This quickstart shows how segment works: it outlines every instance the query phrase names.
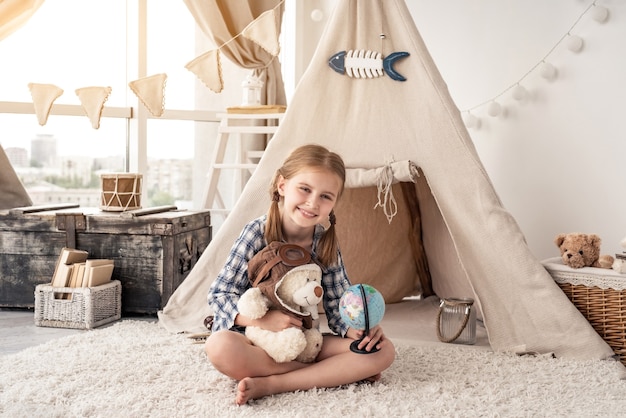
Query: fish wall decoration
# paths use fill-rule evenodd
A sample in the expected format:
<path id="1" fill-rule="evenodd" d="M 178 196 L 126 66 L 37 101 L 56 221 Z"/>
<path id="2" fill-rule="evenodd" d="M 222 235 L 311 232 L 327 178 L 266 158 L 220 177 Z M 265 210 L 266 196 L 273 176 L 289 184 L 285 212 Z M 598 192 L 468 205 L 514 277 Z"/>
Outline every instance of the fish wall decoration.
<path id="1" fill-rule="evenodd" d="M 350 50 L 346 51 L 341 51 L 333 55 L 329 60 L 329 66 L 338 73 L 347 75 L 354 78 L 374 78 L 383 76 L 385 73 L 394 80 L 399 81 L 406 81 L 406 78 L 397 72 L 393 67 L 394 63 L 398 60 L 411 55 L 407 52 L 394 52 L 383 58 L 382 54 L 378 52 L 369 50 Z"/>

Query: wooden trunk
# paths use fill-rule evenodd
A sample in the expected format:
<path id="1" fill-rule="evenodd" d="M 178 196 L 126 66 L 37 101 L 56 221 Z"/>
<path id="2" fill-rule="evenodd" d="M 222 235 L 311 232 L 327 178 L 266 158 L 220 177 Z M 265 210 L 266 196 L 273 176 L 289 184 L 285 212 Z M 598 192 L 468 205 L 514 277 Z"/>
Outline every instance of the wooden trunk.
<path id="1" fill-rule="evenodd" d="M 94 208 L 82 208 L 77 205 L 58 205 L 54 206 L 36 206 L 0 211 L 0 307 L 33 308 L 35 287 L 39 284 L 50 283 L 57 259 L 63 247 L 77 248 L 88 252 L 90 259 L 113 259 L 115 266 L 112 279 L 122 282 L 122 311 L 126 313 L 155 313 L 165 305 L 171 295 L 186 277 L 211 240 L 210 214 L 208 210 L 196 211 L 179 211 L 174 207 L 162 207 L 118 213 L 104 212 Z"/>

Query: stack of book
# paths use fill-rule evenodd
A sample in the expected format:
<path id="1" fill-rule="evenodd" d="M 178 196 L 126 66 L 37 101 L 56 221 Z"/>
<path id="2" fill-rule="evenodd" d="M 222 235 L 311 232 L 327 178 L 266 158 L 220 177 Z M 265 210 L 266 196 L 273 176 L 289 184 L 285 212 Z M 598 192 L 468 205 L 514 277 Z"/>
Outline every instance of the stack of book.
<path id="1" fill-rule="evenodd" d="M 85 251 L 64 247 L 61 252 L 55 268 L 51 283 L 52 287 L 93 287 L 108 283 L 111 279 L 114 266 L 113 260 L 107 259 L 88 259 L 88 253 Z"/>

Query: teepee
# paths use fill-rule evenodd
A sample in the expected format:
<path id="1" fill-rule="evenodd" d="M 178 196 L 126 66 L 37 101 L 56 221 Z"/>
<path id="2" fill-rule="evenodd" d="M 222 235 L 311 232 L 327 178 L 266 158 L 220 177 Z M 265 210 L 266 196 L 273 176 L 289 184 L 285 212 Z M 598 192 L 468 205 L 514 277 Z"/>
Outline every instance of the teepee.
<path id="1" fill-rule="evenodd" d="M 210 284 L 221 269 L 232 244 L 246 222 L 265 213 L 270 204 L 268 190 L 272 176 L 293 148 L 306 143 L 319 143 L 342 155 L 350 172 L 346 191 L 337 210 L 337 223 L 348 274 L 353 282 L 368 282 L 380 289 L 389 304 L 417 292 L 445 297 L 474 297 L 478 303 L 492 349 L 511 352 L 533 351 L 580 359 L 607 358 L 614 354 L 553 281 L 540 262 L 531 254 L 519 226 L 501 203 L 480 160 L 460 116 L 403 0 L 368 1 L 339 0 L 308 68 L 297 87 L 283 121 L 234 208 L 186 280 L 180 286 L 159 315 L 161 323 L 171 331 L 201 329 L 205 315 L 211 314 L 205 300 Z M 338 72 L 329 65 L 329 60 L 338 53 L 351 50 L 380 52 L 383 57 L 399 57 L 379 70 L 347 55 L 332 67 L 367 67 L 362 73 Z"/>
<path id="2" fill-rule="evenodd" d="M 2 146 L 0 146 L 0 210 L 32 205 L 32 201 L 17 175 Z"/>

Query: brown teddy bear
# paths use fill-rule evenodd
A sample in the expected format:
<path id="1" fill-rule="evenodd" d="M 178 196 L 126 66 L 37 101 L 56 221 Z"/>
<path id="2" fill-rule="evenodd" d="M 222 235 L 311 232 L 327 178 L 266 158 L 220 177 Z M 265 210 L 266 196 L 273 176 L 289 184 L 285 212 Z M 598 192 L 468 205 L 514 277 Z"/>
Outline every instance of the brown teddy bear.
<path id="1" fill-rule="evenodd" d="M 557 246 L 560 250 L 563 263 L 572 268 L 595 267 L 611 269 L 615 258 L 609 255 L 600 255 L 601 238 L 595 234 L 571 233 L 567 234 L 561 234 L 557 235 L 554 241 Z"/>

